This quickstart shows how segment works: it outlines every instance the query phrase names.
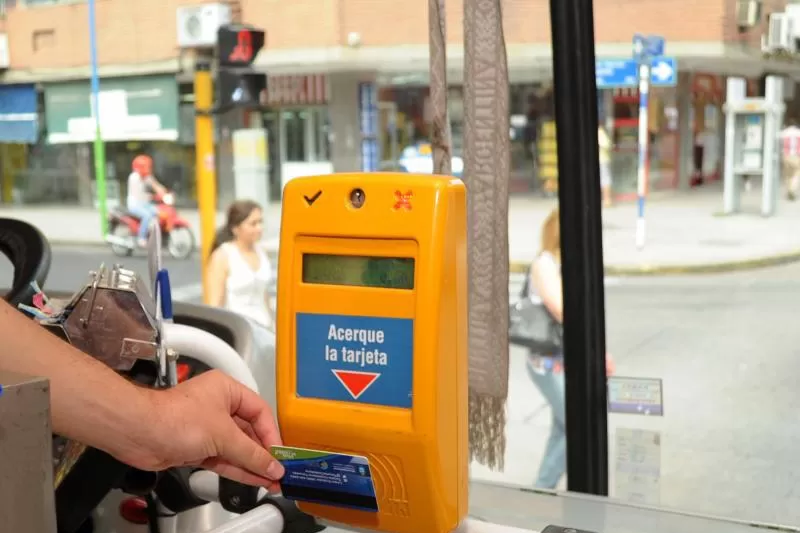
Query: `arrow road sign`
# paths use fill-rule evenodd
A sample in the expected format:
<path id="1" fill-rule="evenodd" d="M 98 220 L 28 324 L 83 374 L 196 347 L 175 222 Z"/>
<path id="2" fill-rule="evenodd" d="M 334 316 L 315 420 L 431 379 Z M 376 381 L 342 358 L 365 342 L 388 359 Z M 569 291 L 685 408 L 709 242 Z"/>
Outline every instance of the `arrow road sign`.
<path id="1" fill-rule="evenodd" d="M 660 57 L 664 55 L 665 47 L 665 40 L 662 36 L 652 35 L 647 36 L 640 34 L 634 34 L 632 43 L 633 47 L 633 58 L 639 61 Z"/>
<path id="2" fill-rule="evenodd" d="M 676 70 L 673 58 L 660 58 L 655 60 L 654 60 L 651 66 L 651 79 L 654 84 L 669 85 L 674 85 L 676 82 Z"/>
<path id="3" fill-rule="evenodd" d="M 638 87 L 638 62 L 633 59 L 598 59 L 596 63 L 596 83 L 598 89 L 633 87 Z M 658 57 L 651 63 L 651 85 L 656 86 L 675 86 L 677 82 L 677 60 L 673 57 Z"/>

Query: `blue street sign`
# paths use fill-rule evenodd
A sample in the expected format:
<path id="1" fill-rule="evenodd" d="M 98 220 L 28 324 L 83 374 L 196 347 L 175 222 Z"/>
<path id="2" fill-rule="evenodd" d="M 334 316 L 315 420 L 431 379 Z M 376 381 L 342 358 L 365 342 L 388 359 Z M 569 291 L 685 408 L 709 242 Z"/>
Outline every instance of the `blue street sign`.
<path id="1" fill-rule="evenodd" d="M 659 57 L 651 62 L 651 84 L 659 86 L 675 86 L 677 83 L 677 65 L 674 57 Z"/>
<path id="2" fill-rule="evenodd" d="M 651 58 L 657 58 L 663 56 L 665 52 L 665 39 L 660 36 L 650 35 L 652 36 L 648 36 L 647 45 L 647 55 Z"/>
<path id="3" fill-rule="evenodd" d="M 596 63 L 596 83 L 598 89 L 633 87 L 638 87 L 638 62 L 633 59 L 598 59 Z M 677 60 L 673 57 L 660 57 L 651 62 L 651 85 L 656 86 L 675 86 L 677 82 Z"/>
<path id="4" fill-rule="evenodd" d="M 632 43 L 633 47 L 633 58 L 639 61 L 660 57 L 664 55 L 665 49 L 665 40 L 662 36 L 652 35 L 647 36 L 640 34 L 634 34 Z"/>
<path id="5" fill-rule="evenodd" d="M 637 33 L 633 35 L 632 50 L 632 54 L 634 59 L 639 60 L 643 59 L 646 54 L 647 43 L 646 45 L 646 36 Z"/>
<path id="6" fill-rule="evenodd" d="M 297 394 L 301 397 L 372 404 L 393 407 L 412 408 L 413 358 L 413 319 L 305 313 L 296 313 L 296 364 Z"/>

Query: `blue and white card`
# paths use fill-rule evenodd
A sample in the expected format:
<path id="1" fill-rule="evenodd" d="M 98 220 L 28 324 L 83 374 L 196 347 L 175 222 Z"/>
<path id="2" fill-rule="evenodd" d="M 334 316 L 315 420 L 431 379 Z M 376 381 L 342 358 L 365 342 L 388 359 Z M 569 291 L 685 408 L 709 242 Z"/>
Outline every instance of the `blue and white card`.
<path id="1" fill-rule="evenodd" d="M 378 505 L 370 466 L 367 457 L 282 446 L 273 446 L 270 453 L 285 467 L 285 474 L 280 483 L 283 496 L 288 499 L 371 512 L 378 512 Z"/>

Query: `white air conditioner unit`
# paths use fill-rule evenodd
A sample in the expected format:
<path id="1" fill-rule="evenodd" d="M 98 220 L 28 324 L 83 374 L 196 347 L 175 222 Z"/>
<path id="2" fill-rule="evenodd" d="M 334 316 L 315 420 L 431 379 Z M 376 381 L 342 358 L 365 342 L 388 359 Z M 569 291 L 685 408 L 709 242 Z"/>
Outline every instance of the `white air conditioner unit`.
<path id="1" fill-rule="evenodd" d="M 217 30 L 223 25 L 231 23 L 231 11 L 229 5 L 221 3 L 206 4 L 191 6 L 182 6 L 177 9 L 177 36 L 178 46 L 182 48 L 195 48 L 212 47 L 216 45 L 217 37 Z"/>
<path id="2" fill-rule="evenodd" d="M 800 15 L 800 4 L 794 3 L 788 3 L 784 8 L 784 13 L 790 16 L 790 18 L 795 19 Z"/>
<path id="3" fill-rule="evenodd" d="M 736 16 L 737 26 L 740 28 L 751 28 L 757 25 L 760 20 L 762 3 L 761 0 L 736 0 Z"/>
<path id="4" fill-rule="evenodd" d="M 791 36 L 795 43 L 795 53 L 797 50 L 797 42 L 800 38 L 800 4 L 786 4 L 784 14 L 790 21 L 790 26 Z"/>
<path id="5" fill-rule="evenodd" d="M 0 69 L 8 69 L 10 66 L 10 61 L 9 44 L 8 35 L 5 33 L 0 33 Z"/>
<path id="6" fill-rule="evenodd" d="M 784 13 L 772 13 L 769 18 L 769 24 L 767 33 L 766 46 L 769 51 L 776 51 L 781 50 L 794 52 L 795 42 L 793 35 L 793 26 L 791 17 Z"/>

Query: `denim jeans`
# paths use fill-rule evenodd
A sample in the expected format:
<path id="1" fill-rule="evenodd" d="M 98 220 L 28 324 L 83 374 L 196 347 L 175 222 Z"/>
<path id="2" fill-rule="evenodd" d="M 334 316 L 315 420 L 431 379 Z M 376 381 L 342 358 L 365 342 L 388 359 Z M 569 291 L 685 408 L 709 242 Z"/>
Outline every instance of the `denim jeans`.
<path id="1" fill-rule="evenodd" d="M 566 470 L 565 394 L 564 375 L 563 370 L 553 372 L 552 368 L 542 369 L 536 369 L 528 358 L 526 365 L 529 376 L 551 407 L 552 417 L 551 430 L 534 487 L 546 489 L 555 489 Z"/>
<path id="2" fill-rule="evenodd" d="M 158 209 L 154 204 L 148 203 L 132 204 L 128 206 L 128 210 L 131 214 L 140 219 L 140 222 L 138 236 L 139 239 L 146 239 L 148 234 L 148 230 L 151 220 L 158 215 Z"/>

